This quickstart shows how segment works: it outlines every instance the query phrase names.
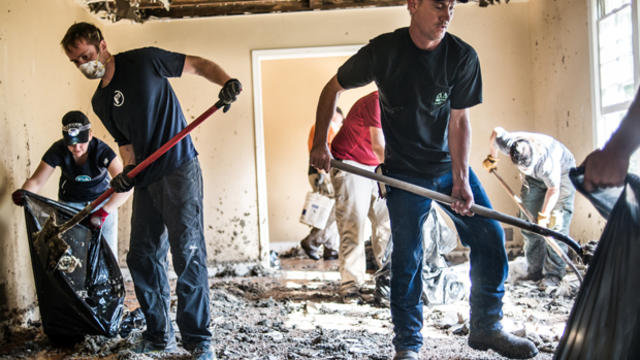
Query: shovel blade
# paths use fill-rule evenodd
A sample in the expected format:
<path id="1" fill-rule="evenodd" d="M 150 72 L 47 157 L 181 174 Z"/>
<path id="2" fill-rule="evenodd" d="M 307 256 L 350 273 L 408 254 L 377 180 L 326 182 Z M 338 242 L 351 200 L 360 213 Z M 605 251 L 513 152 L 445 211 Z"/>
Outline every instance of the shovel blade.
<path id="1" fill-rule="evenodd" d="M 57 267 L 58 263 L 62 257 L 70 248 L 68 244 L 61 238 L 60 227 L 56 225 L 56 218 L 55 213 L 52 213 L 45 223 L 41 230 L 34 234 L 34 242 L 38 255 L 42 261 L 48 265 L 49 270 L 53 270 Z"/>

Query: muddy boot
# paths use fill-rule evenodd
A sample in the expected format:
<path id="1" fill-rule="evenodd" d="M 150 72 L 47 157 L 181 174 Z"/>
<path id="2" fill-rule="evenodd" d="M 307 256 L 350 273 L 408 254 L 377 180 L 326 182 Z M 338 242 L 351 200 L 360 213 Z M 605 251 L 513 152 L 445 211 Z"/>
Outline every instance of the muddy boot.
<path id="1" fill-rule="evenodd" d="M 357 303 L 361 298 L 361 291 L 360 287 L 353 282 L 342 283 L 338 291 L 340 298 L 342 303 L 347 304 Z"/>
<path id="2" fill-rule="evenodd" d="M 547 288 L 554 287 L 558 287 L 562 281 L 560 277 L 552 275 L 548 275 L 541 279 L 538 283 L 538 289 L 542 291 L 546 290 Z"/>
<path id="3" fill-rule="evenodd" d="M 314 260 L 319 260 L 320 258 L 320 254 L 312 247 L 309 236 L 306 236 L 300 243 L 300 245 L 303 250 L 308 257 Z"/>
<path id="4" fill-rule="evenodd" d="M 210 343 L 203 343 L 197 345 L 192 349 L 190 350 L 192 355 L 192 360 L 216 360 L 217 358 L 214 350 Z"/>
<path id="5" fill-rule="evenodd" d="M 468 345 L 472 348 L 478 350 L 486 350 L 491 349 L 503 356 L 514 359 L 528 359 L 537 355 L 538 351 L 534 343 L 527 339 L 518 337 L 501 329 L 499 330 L 472 330 L 468 339 Z"/>
<path id="6" fill-rule="evenodd" d="M 175 337 L 172 337 L 167 344 L 155 343 L 149 340 L 142 338 L 140 338 L 138 342 L 136 342 L 130 350 L 136 353 L 146 354 L 161 353 L 169 353 L 177 351 L 177 343 Z"/>
<path id="7" fill-rule="evenodd" d="M 403 351 L 396 352 L 395 357 L 394 355 L 393 360 L 419 360 L 419 356 L 418 352 L 413 351 L 409 350 L 401 350 Z"/>
<path id="8" fill-rule="evenodd" d="M 324 247 L 323 258 L 325 260 L 334 260 L 338 259 L 338 251 L 332 249 L 328 249 L 326 246 Z"/>
<path id="9" fill-rule="evenodd" d="M 530 272 L 525 276 L 519 278 L 518 280 L 521 281 L 531 281 L 535 282 L 539 281 L 544 278 L 543 277 L 542 271 L 537 271 L 539 272 Z"/>

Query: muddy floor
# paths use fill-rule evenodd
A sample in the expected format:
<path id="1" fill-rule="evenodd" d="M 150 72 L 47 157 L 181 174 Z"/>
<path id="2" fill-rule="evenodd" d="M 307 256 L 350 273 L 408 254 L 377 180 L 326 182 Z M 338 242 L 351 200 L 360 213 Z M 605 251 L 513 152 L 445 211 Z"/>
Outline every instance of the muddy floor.
<path id="1" fill-rule="evenodd" d="M 393 354 L 392 329 L 389 310 L 377 304 L 372 294 L 374 286 L 372 280 L 356 302 L 345 304 L 337 295 L 338 280 L 337 261 L 314 261 L 297 256 L 280 259 L 281 270 L 267 270 L 260 267 L 244 266 L 240 271 L 232 266 L 212 271 L 215 276 L 210 279 L 213 341 L 219 359 L 254 359 L 258 360 L 297 359 L 390 359 Z M 568 275 L 560 286 L 543 289 L 533 282 L 507 283 L 504 309 L 505 317 L 503 323 L 506 329 L 519 335 L 526 336 L 535 342 L 541 352 L 535 359 L 550 359 L 564 328 L 578 285 L 575 275 Z M 0 359 L 189 359 L 189 354 L 180 348 L 178 353 L 151 356 L 134 354 L 128 348 L 141 334 L 136 330 L 126 338 L 106 338 L 92 335 L 72 348 L 55 348 L 40 329 L 40 325 L 36 323 L 27 328 L 13 329 L 0 347 Z M 472 350 L 466 344 L 468 329 L 468 296 L 453 304 L 425 307 L 424 337 L 425 345 L 421 352 L 421 359 L 498 359 L 503 358 L 491 351 L 485 352 Z M 137 306 L 130 281 L 127 281 L 127 307 L 132 310 Z M 453 267 L 462 279 L 467 279 L 468 262 Z M 516 273 L 522 262 L 519 258 L 511 267 Z M 175 313 L 175 298 L 172 303 Z"/>

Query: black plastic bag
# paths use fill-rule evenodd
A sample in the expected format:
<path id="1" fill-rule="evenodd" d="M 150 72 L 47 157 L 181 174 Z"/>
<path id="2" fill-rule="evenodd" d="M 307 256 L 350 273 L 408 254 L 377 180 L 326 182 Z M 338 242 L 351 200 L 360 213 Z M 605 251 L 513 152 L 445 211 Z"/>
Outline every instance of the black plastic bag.
<path id="1" fill-rule="evenodd" d="M 86 335 L 100 335 L 112 337 L 118 333 L 123 312 L 125 288 L 123 278 L 116 260 L 106 241 L 101 235 L 100 231 L 92 229 L 85 220 L 62 235 L 62 238 L 70 247 L 66 254 L 78 260 L 79 266 L 69 272 L 49 267 L 47 245 L 35 241 L 35 234 L 40 231 L 46 220 L 55 212 L 58 225 L 68 220 L 79 211 L 64 204 L 25 191 L 25 217 L 33 271 L 41 318 L 44 331 L 52 341 L 61 344 L 70 344 L 81 340 Z"/>
<path id="2" fill-rule="evenodd" d="M 577 187 L 596 207 L 608 220 L 589 268 L 576 299 L 562 338 L 556 350 L 554 359 L 635 359 L 640 357 L 640 343 L 637 339 L 640 334 L 640 275 L 635 266 L 640 260 L 640 178 L 628 174 L 624 188 L 606 190 L 588 194 L 581 189 L 582 179 L 580 173 L 574 172 L 571 177 Z M 620 194 L 612 207 L 616 192 Z"/>

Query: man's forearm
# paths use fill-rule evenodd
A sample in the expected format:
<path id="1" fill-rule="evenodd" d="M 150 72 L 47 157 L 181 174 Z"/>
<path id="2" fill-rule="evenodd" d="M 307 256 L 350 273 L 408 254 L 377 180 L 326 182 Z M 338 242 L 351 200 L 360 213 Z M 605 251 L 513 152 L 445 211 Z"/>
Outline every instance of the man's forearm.
<path id="1" fill-rule="evenodd" d="M 559 190 L 556 186 L 552 188 L 548 188 L 546 192 L 542 207 L 541 208 L 540 213 L 546 217 L 548 217 L 550 213 L 553 209 L 558 201 L 559 195 Z"/>
<path id="2" fill-rule="evenodd" d="M 195 74 L 203 77 L 212 82 L 222 86 L 231 78 L 220 66 L 212 61 L 196 56 L 188 55 L 185 60 L 183 72 Z"/>
<path id="3" fill-rule="evenodd" d="M 341 91 L 339 87 L 335 87 L 338 84 L 336 76 L 326 84 L 321 93 L 318 103 L 314 136 L 312 147 L 322 146 L 326 146 L 329 126 L 337 105 L 337 100 Z"/>
<path id="4" fill-rule="evenodd" d="M 123 163 L 124 166 L 133 164 L 134 165 L 136 164 L 135 155 L 132 144 L 127 144 L 129 145 L 124 145 L 119 147 L 119 152 L 122 159 Z"/>
<path id="5" fill-rule="evenodd" d="M 466 109 L 461 113 L 454 117 L 453 112 L 450 120 L 448 142 L 449 140 L 449 148 L 452 161 L 452 174 L 454 182 L 462 181 L 463 182 L 467 182 L 469 177 L 468 163 L 471 140 L 471 129 Z"/>

